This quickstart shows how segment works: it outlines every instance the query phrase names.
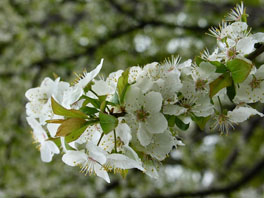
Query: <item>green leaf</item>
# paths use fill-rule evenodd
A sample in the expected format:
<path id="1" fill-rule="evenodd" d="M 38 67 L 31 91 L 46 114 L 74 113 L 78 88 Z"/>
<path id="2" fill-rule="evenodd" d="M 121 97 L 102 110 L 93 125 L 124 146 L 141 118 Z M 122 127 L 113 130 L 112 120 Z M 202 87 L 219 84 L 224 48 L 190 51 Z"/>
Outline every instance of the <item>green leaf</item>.
<path id="1" fill-rule="evenodd" d="M 92 125 L 98 122 L 98 120 L 91 120 L 93 121 L 89 121 L 85 123 L 82 127 L 72 132 L 68 135 L 65 137 L 65 141 L 68 143 L 72 142 L 73 141 L 74 141 L 80 137 L 89 125 Z"/>
<path id="2" fill-rule="evenodd" d="M 118 119 L 115 117 L 111 115 L 100 112 L 99 115 L 99 120 L 101 127 L 105 134 L 107 134 L 116 128 L 118 124 Z"/>
<path id="3" fill-rule="evenodd" d="M 99 112 L 99 110 L 96 110 L 98 109 L 92 107 L 84 106 L 85 107 L 81 107 L 80 110 L 81 111 L 87 115 L 92 115 Z"/>
<path id="4" fill-rule="evenodd" d="M 175 124 L 175 116 L 171 115 L 164 115 L 168 122 L 168 126 L 171 127 L 173 127 Z"/>
<path id="5" fill-rule="evenodd" d="M 120 103 L 123 104 L 124 100 L 124 97 L 128 87 L 129 87 L 128 79 L 129 75 L 129 68 L 125 70 L 119 78 L 118 81 L 117 87 L 119 98 Z"/>
<path id="6" fill-rule="evenodd" d="M 184 131 L 188 129 L 189 127 L 189 123 L 187 124 L 185 124 L 182 120 L 175 116 L 174 115 L 175 119 L 175 123 L 177 126 L 179 128 Z"/>
<path id="7" fill-rule="evenodd" d="M 232 85 L 228 87 L 227 88 L 227 94 L 230 100 L 230 101 L 234 101 L 233 100 L 236 94 L 236 91 L 234 83 L 232 83 Z"/>
<path id="8" fill-rule="evenodd" d="M 210 118 L 210 116 L 206 117 L 198 117 L 194 115 L 191 116 L 193 117 L 191 117 L 194 122 L 198 125 L 201 130 L 204 130 L 205 126 L 207 122 Z"/>
<path id="9" fill-rule="evenodd" d="M 67 109 L 62 106 L 58 103 L 57 103 L 53 97 L 51 97 L 51 103 L 52 109 L 55 114 L 67 117 L 83 118 L 87 118 L 87 116 L 82 112 L 78 110 L 72 109 Z"/>
<path id="10" fill-rule="evenodd" d="M 83 106 L 85 106 L 90 103 L 95 107 L 95 108 L 100 109 L 101 102 L 97 99 L 91 98 L 85 95 L 84 95 L 79 99 L 85 99 L 84 104 L 83 102 Z"/>
<path id="11" fill-rule="evenodd" d="M 234 59 L 227 62 L 227 68 L 230 70 L 231 74 L 232 77 L 235 83 L 241 83 L 246 79 L 250 72 L 252 68 L 252 64 L 244 60 L 240 59 Z"/>
<path id="12" fill-rule="evenodd" d="M 68 135 L 74 131 L 77 130 L 83 126 L 86 122 L 86 120 L 85 119 L 77 118 L 70 118 L 66 120 L 65 120 L 59 127 L 56 134 L 57 137 L 64 137 Z"/>
<path id="13" fill-rule="evenodd" d="M 232 78 L 231 78 L 229 73 L 224 73 L 224 74 L 220 76 L 212 82 L 211 82 L 209 86 L 210 86 L 210 94 L 209 94 L 211 98 L 216 94 L 222 89 L 224 88 L 232 85 Z"/>
<path id="14" fill-rule="evenodd" d="M 223 64 L 217 61 L 210 61 L 210 63 L 216 67 L 216 73 L 225 73 L 227 70 L 226 66 Z"/>

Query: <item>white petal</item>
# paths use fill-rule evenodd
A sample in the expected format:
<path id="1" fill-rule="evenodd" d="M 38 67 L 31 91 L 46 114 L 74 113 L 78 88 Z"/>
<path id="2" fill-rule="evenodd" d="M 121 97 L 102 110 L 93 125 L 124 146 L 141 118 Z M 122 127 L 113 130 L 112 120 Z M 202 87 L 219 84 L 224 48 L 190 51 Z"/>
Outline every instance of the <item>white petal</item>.
<path id="1" fill-rule="evenodd" d="M 120 138 L 126 146 L 127 145 L 128 145 L 131 139 L 132 139 L 130 127 L 125 123 L 121 123 L 117 126 L 116 131 L 116 133 L 119 138 L 120 136 Z"/>
<path id="2" fill-rule="evenodd" d="M 145 78 L 139 78 L 139 79 L 134 85 L 140 88 L 140 90 L 144 93 L 145 93 L 150 90 L 153 85 L 153 81 L 149 78 L 147 77 L 143 77 Z"/>
<path id="3" fill-rule="evenodd" d="M 187 109 L 183 107 L 177 105 L 167 104 L 169 105 L 164 105 L 163 109 L 163 113 L 166 114 L 171 115 L 175 115 L 177 116 L 187 112 Z"/>
<path id="4" fill-rule="evenodd" d="M 134 66 L 130 68 L 129 71 L 129 76 L 128 81 L 130 84 L 134 83 L 137 79 L 139 75 L 142 71 L 142 68 L 138 66 Z"/>
<path id="5" fill-rule="evenodd" d="M 167 121 L 163 114 L 158 112 L 159 113 L 154 113 L 149 115 L 147 118 L 146 122 L 146 126 L 147 130 L 151 133 L 162 133 L 167 129 L 168 125 Z"/>
<path id="6" fill-rule="evenodd" d="M 68 151 L 63 155 L 62 160 L 64 163 L 70 166 L 75 166 L 80 165 L 86 162 L 88 158 L 88 156 L 82 151 L 75 151 L 69 150 L 71 151 Z"/>
<path id="7" fill-rule="evenodd" d="M 164 133 L 160 134 L 155 134 L 153 137 L 153 143 L 149 144 L 146 148 L 147 153 L 149 154 L 160 161 L 164 160 L 169 152 L 171 151 L 174 145 L 174 139 L 171 134 L 170 131 L 166 130 Z"/>
<path id="8" fill-rule="evenodd" d="M 124 155 L 120 154 L 112 154 L 107 157 L 107 163 L 109 163 L 112 167 L 116 168 L 125 169 L 129 169 L 136 168 L 142 171 L 144 170 L 142 166 L 137 162 L 135 160 L 131 159 Z"/>
<path id="9" fill-rule="evenodd" d="M 151 160 L 146 161 L 144 163 L 144 167 L 146 171 L 145 170 L 145 174 L 146 174 L 151 177 L 155 179 L 158 179 L 159 177 L 159 176 L 158 172 L 156 168 Z"/>
<path id="10" fill-rule="evenodd" d="M 102 58 L 100 63 L 95 69 L 88 73 L 85 73 L 84 77 L 77 82 L 79 83 L 75 84 L 74 88 L 75 87 L 78 87 L 82 89 L 86 87 L 87 84 L 97 76 L 101 69 L 103 64 L 103 60 Z"/>
<path id="11" fill-rule="evenodd" d="M 98 164 L 94 164 L 94 170 L 97 176 L 98 176 L 102 178 L 107 182 L 110 183 L 110 179 L 108 174 L 104 169 L 103 167 Z"/>
<path id="12" fill-rule="evenodd" d="M 113 87 L 112 89 L 112 87 L 108 85 L 108 83 L 103 80 L 95 80 L 97 81 L 93 81 L 96 83 L 92 86 L 92 90 L 96 92 L 99 96 L 105 95 L 114 94 L 115 91 Z"/>
<path id="13" fill-rule="evenodd" d="M 143 123 L 139 123 L 139 127 L 137 133 L 137 137 L 140 142 L 141 145 L 146 146 L 150 143 L 152 138 L 152 134 L 149 133 L 146 129 Z"/>
<path id="14" fill-rule="evenodd" d="M 160 112 L 162 104 L 162 97 L 160 93 L 156 92 L 151 92 L 147 94 L 144 99 L 145 103 L 145 110 L 148 112 Z"/>
<path id="15" fill-rule="evenodd" d="M 141 108 L 143 102 L 142 99 L 143 99 L 142 94 L 139 88 L 134 86 L 131 86 L 127 91 L 126 93 L 125 100 L 126 111 L 133 113 L 137 110 Z"/>
<path id="16" fill-rule="evenodd" d="M 56 144 L 52 141 L 45 141 L 45 143 L 48 147 L 51 152 L 55 154 L 59 154 L 60 152 L 60 151 Z"/>
<path id="17" fill-rule="evenodd" d="M 89 153 L 88 155 L 94 160 L 95 160 L 101 164 L 104 164 L 106 161 L 106 155 L 105 157 L 106 152 L 102 149 L 97 146 L 91 142 L 88 142 L 86 146 Z"/>
<path id="18" fill-rule="evenodd" d="M 39 123 L 38 121 L 37 123 L 37 120 L 31 117 L 28 117 L 26 118 L 28 123 L 31 127 L 33 129 L 33 133 L 35 137 L 38 140 L 36 141 L 42 142 L 48 138 L 48 137 L 45 131 Z"/>
<path id="19" fill-rule="evenodd" d="M 263 114 L 254 109 L 250 107 L 237 107 L 239 108 L 235 108 L 233 111 L 229 111 L 227 115 L 232 122 L 237 123 L 243 122 L 249 118 L 249 117 L 254 115 L 258 115 L 262 117 L 264 116 Z"/>
<path id="20" fill-rule="evenodd" d="M 66 108 L 70 108 L 72 104 L 76 102 L 84 93 L 83 89 L 82 88 L 77 86 L 72 86 L 74 87 L 71 87 L 65 91 L 63 97 L 62 106 L 64 106 Z"/>
<path id="21" fill-rule="evenodd" d="M 264 42 L 264 33 L 260 32 L 259 33 L 253 34 L 254 39 L 258 42 L 260 43 Z"/>
<path id="22" fill-rule="evenodd" d="M 53 155 L 53 153 L 49 150 L 48 145 L 47 146 L 44 142 L 44 144 L 42 144 L 40 148 L 41 160 L 44 162 L 51 162 Z"/>
<path id="23" fill-rule="evenodd" d="M 255 50 L 254 46 L 256 42 L 252 37 L 246 37 L 242 39 L 238 41 L 238 42 L 236 46 L 236 50 L 243 54 L 249 54 Z"/>

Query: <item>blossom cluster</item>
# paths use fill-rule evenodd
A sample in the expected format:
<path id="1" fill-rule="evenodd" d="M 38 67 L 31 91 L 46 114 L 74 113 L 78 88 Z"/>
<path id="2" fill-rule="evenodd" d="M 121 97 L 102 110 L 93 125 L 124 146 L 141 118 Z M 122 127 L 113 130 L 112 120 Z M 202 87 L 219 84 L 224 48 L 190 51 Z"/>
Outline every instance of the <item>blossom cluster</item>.
<path id="1" fill-rule="evenodd" d="M 258 43 L 264 43 L 264 33 L 251 34 L 246 22 L 247 16 L 242 3 L 231 12 L 218 28 L 211 28 L 209 31 L 212 36 L 216 37 L 217 47 L 211 55 L 207 49 L 194 59 L 181 62 L 180 57 L 173 57 L 161 63 L 155 62 L 148 64 L 143 67 L 134 66 L 124 70 L 119 70 L 110 74 L 106 79 L 96 79 L 103 65 L 103 58 L 97 67 L 92 72 L 85 72 L 72 84 L 62 81 L 58 77 L 54 80 L 46 77 L 39 87 L 30 89 L 26 92 L 26 96 L 29 101 L 26 105 L 27 121 L 33 130 L 33 136 L 38 145 L 42 161 L 50 162 L 55 154 L 62 153 L 62 161 L 69 166 L 81 166 L 81 171 L 87 174 L 95 174 L 110 183 L 108 172 L 113 172 L 125 175 L 128 169 L 135 168 L 154 178 L 158 178 L 158 168 L 161 163 L 168 155 L 173 148 L 183 144 L 177 136 L 178 131 L 188 130 L 190 123 L 194 122 L 202 129 L 208 126 L 213 130 L 219 129 L 223 133 L 227 133 L 230 127 L 245 121 L 252 115 L 258 115 L 262 117 L 262 113 L 251 107 L 251 103 L 264 102 L 264 65 L 256 66 L 248 56 L 255 51 Z"/>

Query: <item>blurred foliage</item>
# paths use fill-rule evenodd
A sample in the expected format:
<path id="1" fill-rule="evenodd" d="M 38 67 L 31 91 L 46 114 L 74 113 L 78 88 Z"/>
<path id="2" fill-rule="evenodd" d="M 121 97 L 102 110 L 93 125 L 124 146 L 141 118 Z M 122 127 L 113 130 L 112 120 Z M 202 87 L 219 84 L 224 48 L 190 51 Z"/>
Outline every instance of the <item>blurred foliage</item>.
<path id="1" fill-rule="evenodd" d="M 221 136 L 217 133 L 208 131 L 203 132 L 198 130 L 194 125 L 191 130 L 181 134 L 186 146 L 173 151 L 170 158 L 164 161 L 168 164 L 161 168 L 161 178 L 156 181 L 136 171 L 130 171 L 125 179 L 111 174 L 112 183 L 109 185 L 100 179 L 82 175 L 77 168 L 67 167 L 57 155 L 53 162 L 48 164 L 41 162 L 38 151 L 33 144 L 29 128 L 25 121 L 25 106 L 26 101 L 24 94 L 27 89 L 38 85 L 45 76 L 52 76 L 54 72 L 67 81 L 74 79 L 73 72 L 80 72 L 84 69 L 91 70 L 103 56 L 105 60 L 103 71 L 104 76 L 113 71 L 135 65 L 142 65 L 154 61 L 161 61 L 170 56 L 179 54 L 185 60 L 193 57 L 206 47 L 212 52 L 216 41 L 205 34 L 210 25 L 217 25 L 228 10 L 240 1 L 216 0 L 205 1 L 191 0 L 147 0 L 22 0 L 0 0 L 0 6 L 0 154 L 0 198 L 13 197 L 110 197 L 140 197 L 184 191 L 195 191 L 217 185 L 227 185 L 242 177 L 245 172 L 264 156 L 264 136 L 263 123 L 261 119 L 255 118 L 232 131 L 228 136 Z M 262 169 L 247 185 L 233 193 L 228 192 L 211 197 L 246 197 L 263 198 L 264 190 L 264 173 Z M 248 6 L 249 20 L 249 25 L 253 27 L 253 32 L 264 31 L 264 0 L 248 0 L 244 3 Z M 264 62 L 263 56 L 258 59 L 260 63 Z"/>

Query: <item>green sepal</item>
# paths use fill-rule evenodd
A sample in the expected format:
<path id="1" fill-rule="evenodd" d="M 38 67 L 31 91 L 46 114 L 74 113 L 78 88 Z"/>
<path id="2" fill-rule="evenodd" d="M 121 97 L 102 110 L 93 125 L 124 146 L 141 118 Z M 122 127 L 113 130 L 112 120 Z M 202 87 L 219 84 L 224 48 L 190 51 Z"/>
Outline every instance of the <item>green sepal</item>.
<path id="1" fill-rule="evenodd" d="M 118 119 L 115 117 L 111 115 L 104 113 L 100 112 L 99 115 L 99 122 L 104 133 L 107 134 L 112 131 L 117 127 L 118 123 Z"/>
<path id="2" fill-rule="evenodd" d="M 232 78 L 231 78 L 229 73 L 227 72 L 220 76 L 212 82 L 209 84 L 210 88 L 210 92 L 209 94 L 211 98 L 215 95 L 222 89 L 224 88 L 232 85 Z"/>
<path id="3" fill-rule="evenodd" d="M 184 131 L 188 129 L 189 128 L 189 124 L 190 123 L 186 124 L 180 119 L 176 116 L 175 117 L 175 123 L 177 127 Z"/>
<path id="4" fill-rule="evenodd" d="M 233 100 L 236 94 L 236 91 L 234 81 L 231 86 L 227 87 L 227 94 L 230 100 L 230 101 L 234 101 Z"/>
<path id="5" fill-rule="evenodd" d="M 180 119 L 176 116 L 174 115 L 165 115 L 165 119 L 166 118 L 168 122 L 168 126 L 170 127 L 174 127 L 176 123 L 176 125 L 177 127 L 184 131 L 188 129 L 189 128 L 189 124 L 190 123 L 186 124 Z"/>
<path id="6" fill-rule="evenodd" d="M 86 93 L 90 90 L 91 90 L 92 85 L 94 85 L 94 82 L 92 81 L 88 83 L 83 90 L 84 90 L 85 94 Z"/>
<path id="7" fill-rule="evenodd" d="M 61 145 L 61 142 L 60 137 L 55 137 L 57 138 L 51 138 L 47 139 L 47 141 L 51 141 L 55 143 L 59 149 Z"/>
<path id="8" fill-rule="evenodd" d="M 191 117 L 194 122 L 198 125 L 201 130 L 205 130 L 204 129 L 206 125 L 206 124 L 210 118 L 210 116 L 204 117 L 198 117 L 194 115 L 191 116 Z"/>
<path id="9" fill-rule="evenodd" d="M 245 60 L 239 59 L 233 59 L 227 62 L 227 67 L 231 73 L 232 78 L 235 84 L 236 83 L 241 83 L 246 79 L 250 72 L 252 68 L 252 64 Z"/>
<path id="10" fill-rule="evenodd" d="M 227 70 L 226 66 L 224 64 L 217 61 L 209 61 L 210 63 L 216 67 L 216 71 L 214 72 L 219 73 L 225 73 Z"/>

